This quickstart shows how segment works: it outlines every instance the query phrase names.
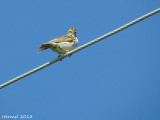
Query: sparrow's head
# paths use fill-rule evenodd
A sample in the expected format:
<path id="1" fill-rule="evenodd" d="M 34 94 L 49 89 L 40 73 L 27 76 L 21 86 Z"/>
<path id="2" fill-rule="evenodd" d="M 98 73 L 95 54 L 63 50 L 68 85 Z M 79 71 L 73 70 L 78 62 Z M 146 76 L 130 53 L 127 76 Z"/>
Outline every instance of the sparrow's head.
<path id="1" fill-rule="evenodd" d="M 68 34 L 73 36 L 76 37 L 76 29 L 74 28 L 70 28 L 68 32 Z"/>

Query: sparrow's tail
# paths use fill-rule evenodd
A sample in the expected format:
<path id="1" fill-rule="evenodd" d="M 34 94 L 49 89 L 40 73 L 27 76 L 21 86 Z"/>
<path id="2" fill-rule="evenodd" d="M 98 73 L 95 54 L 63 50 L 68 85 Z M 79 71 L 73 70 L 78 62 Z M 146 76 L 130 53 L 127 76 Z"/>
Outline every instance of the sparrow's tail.
<path id="1" fill-rule="evenodd" d="M 50 44 L 49 43 L 45 43 L 41 45 L 40 46 L 38 50 L 38 53 L 49 48 L 50 46 Z"/>

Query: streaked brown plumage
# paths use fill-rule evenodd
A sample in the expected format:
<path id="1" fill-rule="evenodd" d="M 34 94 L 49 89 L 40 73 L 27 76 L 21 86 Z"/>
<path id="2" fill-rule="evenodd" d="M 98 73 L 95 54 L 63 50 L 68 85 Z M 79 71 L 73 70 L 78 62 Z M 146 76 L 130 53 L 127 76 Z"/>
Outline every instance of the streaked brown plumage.
<path id="1" fill-rule="evenodd" d="M 72 50 L 77 46 L 78 42 L 78 40 L 76 36 L 76 29 L 74 28 L 70 28 L 67 35 L 62 36 L 52 40 L 46 43 L 43 43 L 42 46 L 41 44 L 39 49 L 38 52 L 40 52 L 44 50 L 49 48 L 55 52 L 60 55 L 63 55 Z"/>

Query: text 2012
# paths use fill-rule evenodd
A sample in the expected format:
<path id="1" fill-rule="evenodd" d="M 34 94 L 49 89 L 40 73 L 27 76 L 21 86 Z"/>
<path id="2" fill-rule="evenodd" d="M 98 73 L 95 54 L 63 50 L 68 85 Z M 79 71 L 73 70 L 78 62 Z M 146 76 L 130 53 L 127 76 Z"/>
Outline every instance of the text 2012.
<path id="1" fill-rule="evenodd" d="M 32 119 L 32 115 L 20 115 L 19 118 L 22 119 Z"/>

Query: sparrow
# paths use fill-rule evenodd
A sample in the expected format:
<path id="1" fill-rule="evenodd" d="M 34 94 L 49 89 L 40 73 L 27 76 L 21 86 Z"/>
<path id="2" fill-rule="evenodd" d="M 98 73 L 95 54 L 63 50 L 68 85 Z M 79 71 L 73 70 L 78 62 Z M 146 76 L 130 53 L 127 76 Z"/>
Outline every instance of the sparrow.
<path id="1" fill-rule="evenodd" d="M 78 39 L 76 35 L 76 29 L 74 28 L 70 28 L 67 35 L 61 36 L 50 41 L 46 43 L 41 44 L 39 48 L 38 53 L 49 48 L 55 52 L 60 56 L 57 57 L 59 57 L 66 54 L 68 52 L 76 48 L 76 47 L 78 43 Z"/>

